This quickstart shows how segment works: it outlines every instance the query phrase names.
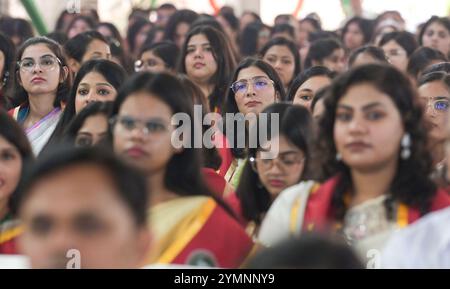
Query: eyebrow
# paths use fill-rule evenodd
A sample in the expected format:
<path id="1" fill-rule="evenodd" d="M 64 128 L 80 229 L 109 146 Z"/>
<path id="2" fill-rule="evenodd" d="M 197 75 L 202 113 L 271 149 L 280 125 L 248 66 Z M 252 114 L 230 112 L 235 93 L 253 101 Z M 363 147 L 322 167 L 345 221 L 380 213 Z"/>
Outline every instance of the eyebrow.
<path id="1" fill-rule="evenodd" d="M 39 57 L 40 58 L 51 56 L 57 58 L 55 55 L 49 54 L 45 54 Z M 32 57 L 25 57 L 20 60 L 30 59 L 34 60 L 34 58 Z"/>
<path id="2" fill-rule="evenodd" d="M 302 151 L 300 150 L 288 150 L 284 151 L 278 152 L 278 156 L 282 156 L 296 153 L 302 153 Z M 259 151 L 264 152 L 270 152 L 271 150 L 270 148 L 266 148 L 263 147 L 259 148 Z"/>
<path id="3" fill-rule="evenodd" d="M 155 118 L 150 118 L 145 120 L 145 122 L 157 122 L 163 124 L 167 123 L 166 122 L 163 118 L 159 117 L 153 117 Z"/>
<path id="4" fill-rule="evenodd" d="M 256 75 L 258 76 L 254 76 L 250 78 L 249 79 L 265 78 L 270 79 L 268 76 L 262 75 Z M 242 79 L 235 80 L 238 81 L 248 81 L 248 79 L 241 78 Z"/>
<path id="5" fill-rule="evenodd" d="M 436 100 L 450 100 L 450 97 L 442 96 L 437 96 L 432 99 Z"/>
<path id="6" fill-rule="evenodd" d="M 75 223 L 80 222 L 92 221 L 99 220 L 97 221 L 102 221 L 101 217 L 100 217 L 96 214 L 93 212 L 87 210 L 85 211 L 81 211 L 76 214 L 73 218 L 73 222 Z"/>
<path id="7" fill-rule="evenodd" d="M 288 151 L 283 151 L 279 152 L 279 155 L 286 155 L 290 154 L 299 153 L 302 151 L 298 150 L 286 150 Z"/>
<path id="8" fill-rule="evenodd" d="M 123 114 L 125 115 L 117 115 L 122 118 L 124 117 L 129 118 L 131 118 L 135 120 L 147 122 L 158 122 L 164 124 L 168 123 L 167 122 L 164 118 L 160 117 L 153 117 L 146 119 L 143 120 L 139 118 L 134 117 L 128 114 Z M 170 119 L 168 122 L 170 123 Z"/>
<path id="9" fill-rule="evenodd" d="M 280 58 L 282 60 L 294 60 L 294 56 L 290 55 L 292 56 L 282 55 L 284 56 L 279 56 L 276 54 L 268 54 L 264 57 L 271 57 Z"/>
<path id="10" fill-rule="evenodd" d="M 96 83 L 96 86 L 101 86 L 102 85 L 112 87 L 112 85 L 108 83 L 104 82 L 102 83 Z"/>
<path id="11" fill-rule="evenodd" d="M 426 100 L 430 99 L 431 97 L 431 100 L 450 100 L 450 97 L 442 96 L 429 97 L 425 96 L 420 96 L 421 99 Z"/>
<path id="12" fill-rule="evenodd" d="M 206 46 L 211 45 L 210 42 L 205 42 L 203 43 L 198 43 L 188 44 L 187 48 L 188 47 L 202 46 Z"/>
<path id="13" fill-rule="evenodd" d="M 0 147 L 0 152 L 6 152 L 19 153 L 18 149 L 12 146 L 7 146 L 5 147 Z"/>
<path id="14" fill-rule="evenodd" d="M 364 111 L 366 111 L 378 106 L 383 106 L 382 104 L 378 102 L 374 102 L 363 106 L 362 109 Z M 353 110 L 353 107 L 349 106 L 350 105 L 338 104 L 337 108 L 340 108 L 348 110 Z"/>
<path id="15" fill-rule="evenodd" d="M 95 86 L 101 86 L 103 85 L 108 86 L 112 88 L 113 86 L 111 84 L 102 82 L 103 83 L 96 83 Z M 79 86 L 91 86 L 87 83 L 80 83 Z"/>
<path id="16" fill-rule="evenodd" d="M 314 92 L 310 89 L 308 88 L 304 88 L 299 90 L 302 92 Z"/>
<path id="17" fill-rule="evenodd" d="M 35 223 L 37 221 L 48 220 L 53 221 L 53 219 L 51 215 L 44 213 L 40 212 L 36 214 L 35 214 L 30 217 L 30 221 L 33 223 Z"/>

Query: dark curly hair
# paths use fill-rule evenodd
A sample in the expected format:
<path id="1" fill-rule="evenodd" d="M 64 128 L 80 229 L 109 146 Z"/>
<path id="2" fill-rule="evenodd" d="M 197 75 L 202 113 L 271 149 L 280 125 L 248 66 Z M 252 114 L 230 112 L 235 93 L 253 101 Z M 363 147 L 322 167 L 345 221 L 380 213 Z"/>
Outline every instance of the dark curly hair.
<path id="1" fill-rule="evenodd" d="M 336 115 L 336 108 L 339 101 L 351 86 L 363 83 L 369 83 L 391 98 L 401 115 L 405 131 L 410 134 L 412 140 L 411 155 L 407 160 L 400 159 L 396 174 L 390 186 L 390 193 L 385 203 L 389 220 L 393 218 L 393 208 L 394 202 L 400 202 L 419 209 L 422 215 L 428 212 L 433 198 L 436 193 L 436 186 L 429 177 L 432 171 L 432 161 L 431 156 L 427 150 L 427 136 L 425 125 L 422 120 L 423 112 L 416 99 L 415 91 L 407 77 L 393 67 L 379 64 L 372 64 L 359 67 L 340 76 L 334 81 L 324 102 L 325 112 L 319 123 L 318 148 L 321 152 L 324 177 L 328 178 L 335 175 L 341 175 L 333 194 L 331 207 L 335 218 L 339 221 L 343 219 L 347 209 L 343 199 L 347 192 L 351 191 L 352 183 L 349 166 L 336 160 L 336 149 L 333 135 Z"/>

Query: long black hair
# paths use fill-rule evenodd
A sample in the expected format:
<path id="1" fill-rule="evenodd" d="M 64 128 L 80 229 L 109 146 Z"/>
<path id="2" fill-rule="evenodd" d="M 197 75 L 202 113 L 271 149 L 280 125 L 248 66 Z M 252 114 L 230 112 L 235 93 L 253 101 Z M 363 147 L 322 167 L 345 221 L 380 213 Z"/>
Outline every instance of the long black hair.
<path id="1" fill-rule="evenodd" d="M 256 56 L 258 52 L 258 41 L 261 31 L 267 29 L 271 30 L 271 28 L 260 22 L 254 21 L 256 22 L 249 23 L 243 30 L 240 37 L 239 46 L 241 57 Z"/>
<path id="2" fill-rule="evenodd" d="M 319 133 L 318 148 L 322 156 L 322 166 L 325 179 L 340 174 L 340 179 L 333 194 L 331 205 L 336 219 L 342 221 L 347 209 L 344 200 L 347 193 L 352 191 L 352 180 L 349 167 L 341 161 L 336 160 L 336 150 L 334 138 L 334 127 L 336 116 L 336 109 L 339 101 L 351 86 L 363 83 L 369 83 L 390 97 L 401 115 L 405 132 L 410 134 L 412 140 L 411 155 L 407 160 L 399 159 L 399 163 L 395 177 L 390 185 L 388 198 L 385 202 L 389 220 L 393 218 L 393 202 L 401 202 L 407 205 L 419 208 L 422 214 L 426 213 L 430 207 L 432 198 L 436 195 L 436 186 L 429 177 L 432 171 L 432 161 L 431 156 L 427 149 L 427 135 L 423 120 L 423 113 L 422 109 L 415 99 L 415 91 L 407 77 L 395 68 L 387 65 L 371 64 L 358 67 L 338 77 L 333 83 L 327 96 L 324 101 L 325 111 L 319 122 Z"/>
<path id="3" fill-rule="evenodd" d="M 140 18 L 135 21 L 129 28 L 127 32 L 127 38 L 126 38 L 130 54 L 136 54 L 140 51 L 136 51 L 137 47 L 135 47 L 135 40 L 137 35 L 139 34 L 140 30 L 146 26 L 153 25 L 150 21 L 146 19 Z"/>
<path id="4" fill-rule="evenodd" d="M 200 105 L 202 110 L 202 119 L 210 112 L 204 94 L 199 87 L 192 82 L 187 76 L 183 74 L 179 74 L 178 77 L 186 92 L 192 99 L 194 105 Z M 215 170 L 219 170 L 222 160 L 216 148 L 217 147 L 207 148 L 206 145 L 203 149 L 203 157 L 204 167 L 211 168 Z M 212 125 L 202 124 L 202 130 L 203 134 L 212 127 Z"/>
<path id="5" fill-rule="evenodd" d="M 272 114 L 277 114 L 279 118 L 278 136 L 284 136 L 291 143 L 301 150 L 305 156 L 305 163 L 304 170 L 298 182 L 308 179 L 309 165 L 310 161 L 309 157 L 312 146 L 313 128 L 313 121 L 309 111 L 305 108 L 300 106 L 287 103 L 277 103 L 271 105 L 261 112 L 267 114 L 268 125 L 270 122 Z M 271 126 L 267 125 L 264 132 L 260 131 L 261 127 L 258 123 L 261 121 L 258 117 L 257 123 L 258 139 L 258 144 L 256 148 L 249 148 L 248 158 L 243 170 L 241 180 L 236 190 L 236 194 L 240 200 L 244 217 L 248 220 L 260 224 L 262 220 L 262 214 L 268 210 L 272 202 L 271 195 L 261 183 L 258 174 L 251 165 L 249 159 L 256 158 L 257 151 L 259 151 L 264 144 L 259 142 L 259 134 L 264 133 L 271 138 Z"/>
<path id="6" fill-rule="evenodd" d="M 21 174 L 23 178 L 25 168 L 31 165 L 34 161 L 34 157 L 32 149 L 28 139 L 23 130 L 17 122 L 4 110 L 0 108 L 0 136 L 13 145 L 18 151 L 21 157 L 22 163 L 22 170 Z M 10 196 L 8 203 L 9 210 L 13 211 L 13 208 L 17 198 L 17 187 L 14 192 Z"/>

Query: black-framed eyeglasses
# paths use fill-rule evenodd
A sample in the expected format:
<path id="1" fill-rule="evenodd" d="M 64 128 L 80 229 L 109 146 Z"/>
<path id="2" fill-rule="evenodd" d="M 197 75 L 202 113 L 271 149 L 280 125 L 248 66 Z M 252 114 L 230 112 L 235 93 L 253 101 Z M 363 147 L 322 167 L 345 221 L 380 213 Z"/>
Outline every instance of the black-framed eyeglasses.
<path id="1" fill-rule="evenodd" d="M 138 128 L 146 135 L 161 133 L 168 130 L 168 126 L 161 121 L 157 120 L 146 120 L 146 121 L 131 117 L 132 116 L 114 116 L 109 121 L 111 127 L 119 126 L 122 130 L 127 132 L 131 132 L 137 128 Z"/>

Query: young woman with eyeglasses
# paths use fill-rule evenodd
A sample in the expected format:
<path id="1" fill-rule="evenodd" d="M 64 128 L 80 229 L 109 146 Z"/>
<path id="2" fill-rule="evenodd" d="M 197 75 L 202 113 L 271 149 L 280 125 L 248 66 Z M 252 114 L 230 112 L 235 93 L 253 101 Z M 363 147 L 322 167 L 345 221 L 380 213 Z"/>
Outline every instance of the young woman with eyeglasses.
<path id="1" fill-rule="evenodd" d="M 22 232 L 23 228 L 17 217 L 13 211 L 13 207 L 17 196 L 17 187 L 20 180 L 23 176 L 23 172 L 27 166 L 31 165 L 34 159 L 32 150 L 30 144 L 21 127 L 4 111 L 0 109 L 0 201 L 0 254 L 18 254 L 17 241 Z"/>
<path id="2" fill-rule="evenodd" d="M 240 63 L 231 80 L 231 84 L 226 97 L 225 102 L 224 110 L 222 114 L 224 120 L 228 114 L 236 116 L 240 113 L 249 121 L 271 104 L 285 100 L 285 95 L 282 82 L 276 71 L 271 65 L 260 59 L 254 58 L 247 58 Z M 235 128 L 230 127 L 231 124 L 224 123 L 223 134 L 217 133 L 217 143 L 222 145 L 218 148 L 222 159 L 222 164 L 219 170 L 219 174 L 236 189 L 247 152 L 246 148 L 239 144 L 242 140 L 242 136 L 248 137 L 247 123 L 244 131 L 239 130 L 239 121 L 231 123 Z"/>
<path id="3" fill-rule="evenodd" d="M 243 169 L 241 180 L 237 188 L 236 193 L 241 205 L 241 213 L 248 223 L 247 231 L 252 237 L 256 237 L 260 225 L 267 211 L 272 203 L 283 190 L 304 180 L 310 160 L 308 159 L 311 148 L 311 140 L 313 136 L 312 119 L 310 113 L 306 108 L 286 103 L 277 103 L 269 106 L 261 112 L 268 115 L 268 121 L 272 119 L 273 114 L 278 115 L 279 125 L 277 133 L 272 132 L 270 124 L 263 128 L 259 126 L 260 118 L 256 122 L 258 135 L 267 134 L 267 142 L 258 142 L 257 148 L 249 148 L 247 161 Z M 269 147 L 278 149 L 270 152 Z"/>
<path id="4" fill-rule="evenodd" d="M 183 113 L 193 120 L 193 103 L 185 88 L 176 77 L 168 74 L 155 74 L 144 72 L 131 77 L 123 86 L 114 103 L 111 125 L 114 151 L 128 162 L 137 167 L 144 173 L 150 185 L 149 194 L 150 203 L 149 210 L 150 227 L 152 228 L 154 244 L 148 263 L 179 264 L 214 266 L 225 268 L 236 268 L 240 266 L 252 249 L 253 243 L 233 216 L 232 212 L 222 200 L 211 193 L 203 179 L 201 156 L 201 149 L 184 146 L 180 147 L 176 146 L 172 137 L 181 124 L 172 125 L 173 114 Z M 193 128 L 189 133 L 183 134 L 183 144 L 192 143 L 195 131 Z"/>
<path id="5" fill-rule="evenodd" d="M 430 127 L 428 132 L 429 140 L 429 148 L 433 158 L 433 164 L 438 172 L 443 169 L 445 161 L 446 120 L 449 109 L 450 99 L 450 76 L 444 72 L 433 72 L 420 77 L 418 89 L 420 102 L 421 102 L 424 108 L 424 115 Z"/>
<path id="6" fill-rule="evenodd" d="M 66 98 L 69 88 L 68 70 L 60 45 L 54 41 L 44 37 L 36 37 L 27 40 L 19 49 L 17 55 L 17 67 L 16 75 L 17 79 L 15 101 L 22 104 L 9 112 L 23 127 L 29 139 L 35 154 L 38 155 L 51 136 L 60 118 L 62 111 L 61 107 Z"/>

